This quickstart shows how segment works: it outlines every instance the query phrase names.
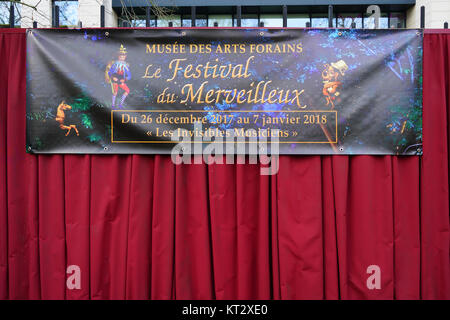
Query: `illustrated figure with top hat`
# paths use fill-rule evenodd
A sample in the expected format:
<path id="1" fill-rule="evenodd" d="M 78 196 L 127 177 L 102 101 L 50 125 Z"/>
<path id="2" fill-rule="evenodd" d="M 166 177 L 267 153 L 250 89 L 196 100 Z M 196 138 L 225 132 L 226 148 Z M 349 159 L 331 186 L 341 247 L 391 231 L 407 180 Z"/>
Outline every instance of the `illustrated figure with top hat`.
<path id="1" fill-rule="evenodd" d="M 112 94 L 112 108 L 116 107 L 117 100 L 116 99 L 118 94 L 119 88 L 122 89 L 123 93 L 120 99 L 118 107 L 123 109 L 125 100 L 128 95 L 130 90 L 126 83 L 128 81 L 131 79 L 131 73 L 129 65 L 126 61 L 127 53 L 126 48 L 121 44 L 118 54 L 118 59 L 110 62 L 106 68 L 105 73 L 105 78 L 106 82 L 111 84 Z"/>
<path id="2" fill-rule="evenodd" d="M 335 105 L 334 106 L 334 101 L 340 94 L 338 88 L 343 84 L 339 80 L 340 76 L 344 76 L 346 71 L 349 69 L 347 65 L 344 60 L 340 60 L 335 63 L 327 64 L 325 65 L 325 69 L 322 73 L 323 83 L 324 84 L 323 89 L 323 94 L 325 97 L 327 102 L 327 106 L 330 106 L 331 109 L 334 109 Z"/>

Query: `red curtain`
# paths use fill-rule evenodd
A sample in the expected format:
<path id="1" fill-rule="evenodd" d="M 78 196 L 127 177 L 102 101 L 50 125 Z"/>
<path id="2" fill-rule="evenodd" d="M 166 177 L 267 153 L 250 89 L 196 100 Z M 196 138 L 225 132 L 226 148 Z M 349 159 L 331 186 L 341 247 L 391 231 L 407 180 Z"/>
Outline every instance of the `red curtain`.
<path id="1" fill-rule="evenodd" d="M 279 174 L 269 177 L 259 175 L 259 165 L 174 165 L 168 156 L 114 155 L 30 155 L 25 153 L 25 34 L 23 30 L 5 30 L 0 35 L 0 299 L 450 299 L 450 243 L 449 228 L 448 131 L 450 100 L 450 34 L 427 33 L 424 42 L 424 156 L 281 156 Z M 81 268 L 81 289 L 69 290 L 66 286 L 66 267 L 74 264 Z M 381 272 L 381 289 L 369 290 L 366 284 L 369 265 L 379 265 Z"/>

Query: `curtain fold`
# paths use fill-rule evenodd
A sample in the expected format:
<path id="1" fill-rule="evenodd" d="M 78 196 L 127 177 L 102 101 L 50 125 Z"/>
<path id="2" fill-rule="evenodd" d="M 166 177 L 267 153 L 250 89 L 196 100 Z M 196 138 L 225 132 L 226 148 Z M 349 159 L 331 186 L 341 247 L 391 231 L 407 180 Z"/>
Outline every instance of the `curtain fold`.
<path id="1" fill-rule="evenodd" d="M 281 156 L 279 174 L 272 176 L 260 176 L 258 164 L 190 164 L 174 165 L 169 156 L 117 155 L 34 155 L 25 154 L 25 30 L 0 30 L 0 182 L 0 299 L 450 299 L 450 256 L 448 172 L 450 85 L 450 33 L 426 34 L 424 40 L 424 114 L 423 118 L 424 156 Z M 81 289 L 70 289 L 66 286 L 67 266 L 76 265 L 81 269 Z M 367 289 L 367 267 L 378 265 L 381 271 L 381 290 Z"/>
<path id="2" fill-rule="evenodd" d="M 423 120 L 424 142 L 424 151 L 421 180 L 421 210 L 420 214 L 421 220 L 421 294 L 423 298 L 434 299 L 445 296 L 449 298 L 450 282 L 449 244 L 450 246 L 449 214 L 448 145 L 449 128 L 450 86 L 450 34 L 426 34 L 424 45 L 424 76 L 423 87 L 424 111 Z"/>

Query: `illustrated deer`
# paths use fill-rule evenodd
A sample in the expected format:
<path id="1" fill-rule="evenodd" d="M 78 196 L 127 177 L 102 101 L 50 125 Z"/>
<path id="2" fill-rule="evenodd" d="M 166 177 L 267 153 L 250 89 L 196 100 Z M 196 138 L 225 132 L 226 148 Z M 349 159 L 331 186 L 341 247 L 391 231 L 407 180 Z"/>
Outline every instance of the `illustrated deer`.
<path id="1" fill-rule="evenodd" d="M 65 118 L 65 114 L 64 111 L 67 110 L 71 110 L 72 108 L 70 105 L 66 104 L 64 100 L 59 104 L 57 108 L 57 112 L 55 120 L 59 123 L 59 127 L 63 130 L 67 130 L 65 136 L 68 136 L 72 128 L 76 132 L 77 136 L 79 136 L 79 132 L 74 124 L 69 125 L 65 125 L 64 122 Z"/>

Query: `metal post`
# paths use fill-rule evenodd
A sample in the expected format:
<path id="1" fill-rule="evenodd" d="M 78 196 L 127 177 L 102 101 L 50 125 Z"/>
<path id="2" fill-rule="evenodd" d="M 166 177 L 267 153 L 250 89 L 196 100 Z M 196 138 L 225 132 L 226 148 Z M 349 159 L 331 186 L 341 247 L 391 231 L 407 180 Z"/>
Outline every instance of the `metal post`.
<path id="1" fill-rule="evenodd" d="M 150 27 L 150 22 L 151 10 L 150 6 L 147 6 L 146 9 L 146 26 L 147 28 Z"/>
<path id="2" fill-rule="evenodd" d="M 38 25 L 37 21 L 33 21 L 33 28 L 37 28 L 38 26 Z"/>
<path id="3" fill-rule="evenodd" d="M 60 24 L 59 26 L 59 6 L 55 6 L 54 9 L 54 27 L 59 28 Z"/>
<path id="4" fill-rule="evenodd" d="M 78 24 L 78 28 L 80 28 L 81 30 L 82 26 L 82 21 L 79 21 Z"/>
<path id="5" fill-rule="evenodd" d="M 10 4 L 10 9 L 9 22 L 10 28 L 14 28 L 15 24 L 14 8 L 14 4 L 12 1 Z"/>
<path id="6" fill-rule="evenodd" d="M 449 22 L 445 22 L 444 25 L 444 29 L 448 29 L 449 24 L 447 23 Z"/>
<path id="7" fill-rule="evenodd" d="M 306 22 L 306 28 L 310 28 L 311 27 L 311 23 L 310 22 Z"/>
<path id="8" fill-rule="evenodd" d="M 100 27 L 103 28 L 105 27 L 105 7 L 106 6 L 102 5 L 100 7 Z"/>
<path id="9" fill-rule="evenodd" d="M 420 28 L 424 29 L 425 27 L 425 6 L 421 6 L 420 21 Z"/>
<path id="10" fill-rule="evenodd" d="M 194 27 L 196 26 L 196 8 L 195 6 L 191 6 L 191 26 Z"/>
<path id="11" fill-rule="evenodd" d="M 282 9 L 283 21 L 283 27 L 287 27 L 287 5 L 283 5 Z"/>
<path id="12" fill-rule="evenodd" d="M 333 27 L 333 7 L 334 6 L 330 5 L 328 7 L 328 27 L 331 28 Z"/>
<path id="13" fill-rule="evenodd" d="M 241 23 L 242 13 L 241 6 L 237 6 L 236 9 L 236 15 L 237 27 L 241 27 Z"/>

